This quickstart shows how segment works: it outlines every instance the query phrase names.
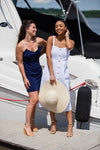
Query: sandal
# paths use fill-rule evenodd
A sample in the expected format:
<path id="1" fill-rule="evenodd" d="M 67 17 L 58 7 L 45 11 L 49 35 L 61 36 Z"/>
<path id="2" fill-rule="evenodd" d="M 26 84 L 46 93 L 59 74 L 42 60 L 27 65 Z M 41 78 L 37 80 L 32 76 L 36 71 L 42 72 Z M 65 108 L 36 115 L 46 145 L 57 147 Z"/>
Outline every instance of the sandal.
<path id="1" fill-rule="evenodd" d="M 56 133 L 56 129 L 57 121 L 55 120 L 56 121 L 51 121 L 51 127 L 50 132 L 51 134 L 55 134 Z"/>
<path id="2" fill-rule="evenodd" d="M 38 132 L 38 128 L 37 129 L 34 122 L 34 119 L 31 119 L 32 122 L 33 122 L 32 124 L 33 124 L 33 126 L 31 125 L 31 127 L 33 132 Z M 33 127 L 34 126 L 34 127 Z"/>
<path id="3" fill-rule="evenodd" d="M 30 124 L 26 123 L 24 126 L 24 134 L 26 134 L 28 136 L 34 136 L 33 132 L 32 131 L 28 131 L 27 128 L 30 127 Z"/>
<path id="4" fill-rule="evenodd" d="M 73 124 L 68 124 L 68 128 L 67 137 L 72 137 L 73 135 Z"/>

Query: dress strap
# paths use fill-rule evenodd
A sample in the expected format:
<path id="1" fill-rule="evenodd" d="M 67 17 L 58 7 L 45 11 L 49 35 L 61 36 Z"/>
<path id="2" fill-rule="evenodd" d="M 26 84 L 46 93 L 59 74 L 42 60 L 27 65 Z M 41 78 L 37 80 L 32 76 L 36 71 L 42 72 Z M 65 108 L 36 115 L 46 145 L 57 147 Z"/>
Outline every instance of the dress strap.
<path id="1" fill-rule="evenodd" d="M 22 41 L 25 49 L 26 49 L 26 46 L 24 40 Z"/>
<path id="2" fill-rule="evenodd" d="M 55 44 L 55 36 L 53 36 L 53 47 Z"/>

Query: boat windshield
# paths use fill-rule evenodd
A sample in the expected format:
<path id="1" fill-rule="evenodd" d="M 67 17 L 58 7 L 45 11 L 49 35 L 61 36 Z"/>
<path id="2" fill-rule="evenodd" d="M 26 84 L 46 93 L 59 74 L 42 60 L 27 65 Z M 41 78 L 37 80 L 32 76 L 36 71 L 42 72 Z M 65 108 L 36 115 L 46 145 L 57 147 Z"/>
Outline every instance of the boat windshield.
<path id="1" fill-rule="evenodd" d="M 56 1 L 57 0 L 47 0 L 49 1 L 45 0 L 43 1 L 45 2 L 41 1 L 43 2 L 40 2 L 36 0 L 34 0 L 34 2 L 31 0 L 22 0 L 24 1 L 20 0 L 17 0 L 16 6 L 21 8 L 34 9 L 34 11 L 38 12 L 42 14 L 50 15 L 58 17 L 63 17 L 63 13 L 60 6 L 59 5 Z"/>

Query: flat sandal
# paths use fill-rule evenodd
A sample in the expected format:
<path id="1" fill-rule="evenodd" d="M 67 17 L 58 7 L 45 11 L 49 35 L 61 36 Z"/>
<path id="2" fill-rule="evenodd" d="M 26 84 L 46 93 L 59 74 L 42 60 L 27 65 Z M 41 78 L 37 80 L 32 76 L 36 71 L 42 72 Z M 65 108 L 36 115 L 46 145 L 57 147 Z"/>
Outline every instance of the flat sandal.
<path id="1" fill-rule="evenodd" d="M 67 137 L 72 137 L 73 135 L 73 131 L 71 132 L 67 132 Z M 68 124 L 68 126 L 72 126 L 73 129 L 73 124 Z"/>
<path id="2" fill-rule="evenodd" d="M 50 132 L 51 134 L 55 134 L 56 132 L 56 128 L 57 122 L 55 119 L 55 121 L 51 121 L 51 128 Z M 52 129 L 52 126 L 56 126 L 54 127 L 55 129 Z"/>

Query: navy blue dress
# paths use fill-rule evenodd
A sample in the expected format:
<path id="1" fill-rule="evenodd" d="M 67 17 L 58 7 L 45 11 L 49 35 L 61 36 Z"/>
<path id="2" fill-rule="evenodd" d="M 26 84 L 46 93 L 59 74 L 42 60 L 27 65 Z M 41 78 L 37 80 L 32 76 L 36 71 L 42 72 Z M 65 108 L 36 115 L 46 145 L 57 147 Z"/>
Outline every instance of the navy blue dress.
<path id="1" fill-rule="evenodd" d="M 25 72 L 28 79 L 30 83 L 29 89 L 27 90 L 28 92 L 39 91 L 40 87 L 40 83 L 42 74 L 42 69 L 39 62 L 39 59 L 41 51 L 39 47 L 38 46 L 38 50 L 35 52 L 31 51 L 27 49 L 23 52 L 23 60 Z"/>

